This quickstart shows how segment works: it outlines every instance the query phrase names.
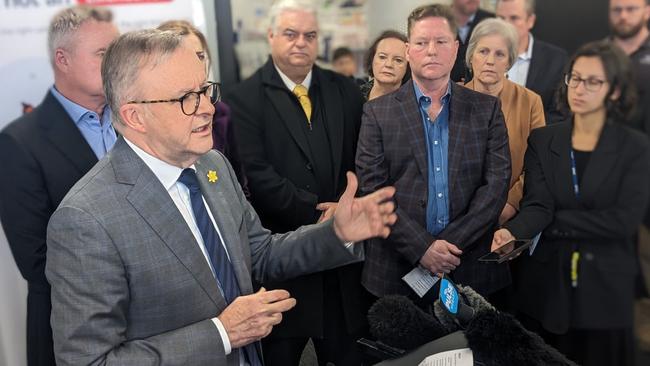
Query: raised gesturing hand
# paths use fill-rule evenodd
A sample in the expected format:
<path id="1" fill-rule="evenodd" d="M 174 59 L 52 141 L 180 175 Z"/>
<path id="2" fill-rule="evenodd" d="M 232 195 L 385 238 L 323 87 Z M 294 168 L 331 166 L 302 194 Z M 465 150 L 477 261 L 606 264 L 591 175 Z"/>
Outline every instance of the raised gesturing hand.
<path id="1" fill-rule="evenodd" d="M 334 229 L 338 237 L 345 242 L 353 241 L 357 242 L 374 237 L 382 237 L 386 238 L 390 233 L 390 226 L 396 222 L 398 216 L 394 213 L 395 205 L 391 200 L 395 192 L 395 187 L 384 187 L 369 195 L 359 198 L 354 198 L 358 185 L 357 177 L 352 172 L 347 172 L 347 186 L 345 191 L 339 201 L 334 214 Z"/>

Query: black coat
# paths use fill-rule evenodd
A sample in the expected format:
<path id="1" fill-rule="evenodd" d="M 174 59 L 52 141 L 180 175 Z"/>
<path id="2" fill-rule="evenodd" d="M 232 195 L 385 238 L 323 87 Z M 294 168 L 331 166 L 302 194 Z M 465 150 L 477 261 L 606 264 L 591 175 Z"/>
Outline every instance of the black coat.
<path id="1" fill-rule="evenodd" d="M 27 348 L 29 365 L 54 365 L 50 319 L 51 304 L 50 299 L 50 288 L 44 273 L 46 257 L 46 229 L 50 217 L 69 190 L 97 161 L 95 154 L 63 107 L 49 91 L 42 103 L 31 112 L 10 123 L 0 134 L 0 153 L 4 174 L 0 182 L 0 218 L 15 260 L 22 275 L 28 281 L 27 324 Z"/>
<path id="2" fill-rule="evenodd" d="M 314 154 L 303 129 L 308 123 L 297 99 L 283 83 L 270 58 L 267 63 L 249 78 L 226 93 L 224 100 L 232 108 L 232 122 L 251 196 L 251 202 L 265 227 L 275 232 L 287 232 L 300 226 L 315 223 L 321 213 L 314 207 L 323 200 L 317 192 L 328 190 L 339 196 L 346 187 L 345 171 L 354 171 L 354 156 L 364 100 L 357 86 L 349 78 L 314 66 L 309 94 L 312 98 L 316 92 L 314 111 L 321 109 L 332 157 Z M 333 296 L 341 297 L 348 329 L 354 332 L 365 325 L 364 305 L 359 301 L 361 264 L 355 264 L 322 273 L 315 274 L 276 284 L 263 284 L 267 287 L 287 289 L 297 300 L 297 306 L 285 315 L 282 323 L 274 328 L 271 337 L 323 337 L 323 317 L 326 311 L 330 314 L 341 310 L 324 308 L 324 299 Z M 319 165 L 316 159 L 330 159 L 334 176 L 326 182 L 319 181 L 314 168 Z M 340 291 L 336 293 L 324 292 L 324 275 L 339 280 Z"/>
<path id="3" fill-rule="evenodd" d="M 646 136 L 620 124 L 608 123 L 604 127 L 596 147 L 592 153 L 583 174 L 579 177 L 580 199 L 576 198 L 572 182 L 570 154 L 573 123 L 569 120 L 531 131 L 525 159 L 525 176 L 524 193 L 519 214 L 504 226 L 517 238 L 530 238 L 543 230 L 543 234 L 532 256 L 522 255 L 518 277 L 518 297 L 522 311 L 540 321 L 547 330 L 562 334 L 569 328 L 598 329 L 631 327 L 633 323 L 634 282 L 637 266 L 634 236 L 644 214 L 649 194 L 648 186 L 650 179 L 650 146 Z M 572 288 L 570 277 L 570 262 L 575 247 L 580 253 L 577 288 Z"/>
<path id="4" fill-rule="evenodd" d="M 546 122 L 552 122 L 557 116 L 555 94 L 563 82 L 565 66 L 568 60 L 568 56 L 566 51 L 556 46 L 534 38 L 531 58 L 525 87 L 539 94 L 542 99 L 546 116 Z"/>

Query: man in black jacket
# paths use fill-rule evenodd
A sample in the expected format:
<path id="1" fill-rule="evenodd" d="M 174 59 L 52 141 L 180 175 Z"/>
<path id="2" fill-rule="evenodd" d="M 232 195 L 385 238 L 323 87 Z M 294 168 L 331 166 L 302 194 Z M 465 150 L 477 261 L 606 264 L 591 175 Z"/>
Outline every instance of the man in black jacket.
<path id="1" fill-rule="evenodd" d="M 74 7 L 59 12 L 51 21 L 48 33 L 49 54 L 54 71 L 54 85 L 37 108 L 8 125 L 0 134 L 0 154 L 3 160 L 3 176 L 0 180 L 0 218 L 15 260 L 22 275 L 28 282 L 27 317 L 27 365 L 55 365 L 50 322 L 51 303 L 50 288 L 44 273 L 46 257 L 46 231 L 48 220 L 70 188 L 111 148 L 116 138 L 110 119 L 110 112 L 107 108 L 101 82 L 100 67 L 103 55 L 110 42 L 118 36 L 118 30 L 112 23 L 112 12 L 102 8 Z"/>
<path id="2" fill-rule="evenodd" d="M 508 72 L 508 79 L 531 90 L 540 95 L 542 99 L 547 121 L 552 123 L 554 118 L 559 119 L 555 105 L 555 92 L 563 81 L 564 68 L 568 58 L 566 51 L 556 46 L 535 38 L 530 31 L 534 26 L 536 21 L 535 6 L 535 0 L 498 0 L 496 10 L 496 15 L 514 26 L 518 34 L 518 56 L 515 62 Z"/>
<path id="3" fill-rule="evenodd" d="M 315 9 L 304 1 L 279 1 L 270 9 L 271 27 L 267 35 L 271 48 L 271 59 L 252 76 L 226 93 L 225 102 L 232 107 L 232 120 L 251 194 L 251 201 L 264 226 L 274 232 L 287 232 L 305 224 L 314 223 L 331 214 L 333 205 L 345 187 L 345 172 L 354 170 L 354 157 L 362 109 L 363 99 L 356 85 L 347 77 L 314 66 L 318 44 L 318 27 Z M 330 361 L 338 365 L 360 364 L 354 346 L 357 336 L 365 327 L 365 308 L 360 281 L 361 264 L 355 264 L 281 283 L 263 284 L 266 288 L 280 288 L 288 290 L 297 300 L 296 308 L 285 314 L 284 320 L 262 343 L 266 365 L 298 365 L 301 353 L 308 339 L 313 338 L 320 365 Z"/>
<path id="4" fill-rule="evenodd" d="M 466 82 L 472 78 L 469 75 L 470 70 L 468 69 L 465 61 L 468 44 L 473 30 L 479 22 L 487 18 L 494 17 L 494 14 L 486 11 L 479 8 L 480 0 L 453 0 L 451 6 L 458 30 L 458 34 L 457 38 L 459 42 L 459 46 L 456 60 L 451 73 L 451 80 L 455 82 L 463 81 Z"/>

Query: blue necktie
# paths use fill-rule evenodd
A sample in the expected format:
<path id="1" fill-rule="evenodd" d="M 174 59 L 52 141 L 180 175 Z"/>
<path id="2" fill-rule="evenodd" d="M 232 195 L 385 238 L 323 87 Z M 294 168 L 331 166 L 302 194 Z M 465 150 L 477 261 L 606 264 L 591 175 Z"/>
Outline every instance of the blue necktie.
<path id="1" fill-rule="evenodd" d="M 230 304 L 237 297 L 241 294 L 233 267 L 229 259 L 220 237 L 214 227 L 204 204 L 199 183 L 196 175 L 193 169 L 187 168 L 182 171 L 178 181 L 186 186 L 190 192 L 190 199 L 196 222 L 198 227 L 211 263 L 215 271 L 217 279 L 227 304 Z M 251 343 L 244 348 L 246 360 L 251 366 L 262 366 L 255 347 L 255 343 Z"/>

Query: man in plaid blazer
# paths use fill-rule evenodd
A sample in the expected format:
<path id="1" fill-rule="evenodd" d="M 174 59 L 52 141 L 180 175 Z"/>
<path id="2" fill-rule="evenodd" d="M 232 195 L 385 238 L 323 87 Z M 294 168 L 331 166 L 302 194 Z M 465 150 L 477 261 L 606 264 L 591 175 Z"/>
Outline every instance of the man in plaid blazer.
<path id="1" fill-rule="evenodd" d="M 362 283 L 375 297 L 390 294 L 414 295 L 412 291 L 401 278 L 415 267 L 420 266 L 435 274 L 448 273 L 455 282 L 470 286 L 484 295 L 490 294 L 510 284 L 508 266 L 478 262 L 479 257 L 490 251 L 490 241 L 501 209 L 505 203 L 511 171 L 507 132 L 498 99 L 475 92 L 451 82 L 449 76 L 457 53 L 456 26 L 447 7 L 435 4 L 417 8 L 409 15 L 407 53 L 412 72 L 412 79 L 395 92 L 369 102 L 365 105 L 356 158 L 356 166 L 362 193 L 367 194 L 387 185 L 395 185 L 398 219 L 388 239 L 374 239 L 367 242 Z"/>

